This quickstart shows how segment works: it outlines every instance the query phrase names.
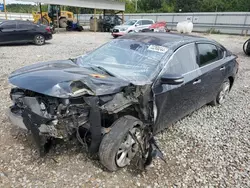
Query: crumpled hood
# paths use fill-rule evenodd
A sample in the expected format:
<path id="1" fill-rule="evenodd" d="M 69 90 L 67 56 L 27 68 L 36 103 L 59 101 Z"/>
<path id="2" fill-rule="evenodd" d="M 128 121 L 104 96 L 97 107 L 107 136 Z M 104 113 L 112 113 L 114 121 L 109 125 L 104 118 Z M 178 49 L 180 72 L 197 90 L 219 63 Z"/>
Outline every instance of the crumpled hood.
<path id="1" fill-rule="evenodd" d="M 101 95 L 113 94 L 121 91 L 126 86 L 130 85 L 130 83 L 124 80 L 118 78 L 100 74 L 96 72 L 79 66 L 70 60 L 64 60 L 62 61 L 55 61 L 43 63 L 39 63 L 24 67 L 12 73 L 9 78 L 9 82 L 14 85 L 20 88 L 30 90 L 39 93 L 55 97 L 64 98 L 75 97 L 87 94 L 100 96 Z"/>

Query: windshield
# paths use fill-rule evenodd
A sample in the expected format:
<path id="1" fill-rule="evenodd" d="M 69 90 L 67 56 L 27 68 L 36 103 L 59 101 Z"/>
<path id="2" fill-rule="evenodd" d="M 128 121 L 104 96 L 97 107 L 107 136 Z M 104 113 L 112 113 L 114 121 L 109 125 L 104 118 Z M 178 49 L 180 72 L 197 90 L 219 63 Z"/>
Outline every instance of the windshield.
<path id="1" fill-rule="evenodd" d="M 147 83 L 151 83 L 157 71 L 157 68 L 161 59 L 164 55 L 168 48 L 165 47 L 147 44 L 139 42 L 132 40 L 117 39 L 110 42 L 104 45 L 86 56 L 82 56 L 77 59 L 77 64 L 83 67 L 87 68 L 100 67 L 108 73 L 114 76 L 138 85 Z"/>
<path id="2" fill-rule="evenodd" d="M 125 22 L 124 25 L 129 25 L 129 26 L 133 25 L 138 21 L 136 20 L 129 20 Z"/>

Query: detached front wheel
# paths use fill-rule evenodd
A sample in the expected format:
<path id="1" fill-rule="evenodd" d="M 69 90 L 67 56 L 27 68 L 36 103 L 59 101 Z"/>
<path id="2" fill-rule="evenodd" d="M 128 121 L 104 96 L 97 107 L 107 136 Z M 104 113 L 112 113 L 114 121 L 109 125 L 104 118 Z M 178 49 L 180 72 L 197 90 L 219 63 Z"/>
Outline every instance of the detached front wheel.
<path id="1" fill-rule="evenodd" d="M 246 55 L 250 56 L 250 39 L 246 41 L 243 46 L 243 50 Z"/>
<path id="2" fill-rule="evenodd" d="M 104 166 L 110 171 L 116 171 L 121 168 L 128 166 L 139 150 L 140 146 L 138 142 L 142 142 L 142 130 L 141 132 L 142 122 L 139 120 L 131 116 L 125 116 L 120 118 L 115 122 L 113 123 L 111 131 L 105 135 L 101 143 L 99 150 L 99 157 L 102 164 Z"/>

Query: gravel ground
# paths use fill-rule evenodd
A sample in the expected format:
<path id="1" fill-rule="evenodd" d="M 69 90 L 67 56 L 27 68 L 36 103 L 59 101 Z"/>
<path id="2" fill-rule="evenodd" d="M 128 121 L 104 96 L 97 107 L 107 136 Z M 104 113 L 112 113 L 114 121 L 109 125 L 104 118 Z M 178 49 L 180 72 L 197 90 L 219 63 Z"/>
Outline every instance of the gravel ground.
<path id="1" fill-rule="evenodd" d="M 9 95 L 10 87 L 7 80 L 8 75 L 17 68 L 34 63 L 43 61 L 64 59 L 77 56 L 97 47 L 107 41 L 112 40 L 109 33 L 84 33 L 62 33 L 54 35 L 54 39 L 44 46 L 24 45 L 0 46 L 0 85 L 1 89 L 0 110 L 0 187 L 118 187 L 242 187 L 250 187 L 250 86 L 249 82 L 250 74 L 250 67 L 249 58 L 242 53 L 242 45 L 247 38 L 239 36 L 217 35 L 207 35 L 207 37 L 217 40 L 239 56 L 240 71 L 236 82 L 228 100 L 223 106 L 215 107 L 206 106 L 180 121 L 163 133 L 157 136 L 159 144 L 166 157 L 167 164 L 157 159 L 147 171 L 140 173 L 132 166 L 114 173 L 106 172 L 98 162 L 88 158 L 84 148 L 80 147 L 76 142 L 64 143 L 56 145 L 45 158 L 39 158 L 30 136 L 21 132 L 10 124 L 6 116 L 5 112 L 10 104 Z"/>

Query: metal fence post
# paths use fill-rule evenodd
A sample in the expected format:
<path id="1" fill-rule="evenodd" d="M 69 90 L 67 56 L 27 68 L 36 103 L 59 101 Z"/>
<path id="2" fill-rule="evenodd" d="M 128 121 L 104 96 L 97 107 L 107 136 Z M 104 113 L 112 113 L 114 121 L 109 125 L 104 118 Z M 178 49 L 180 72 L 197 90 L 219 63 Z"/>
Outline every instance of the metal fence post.
<path id="1" fill-rule="evenodd" d="M 173 13 L 172 18 L 172 23 L 171 30 L 173 30 L 173 29 L 174 25 L 173 27 L 175 15 Z"/>
<path id="2" fill-rule="evenodd" d="M 246 26 L 246 23 L 248 15 L 246 13 L 244 21 L 244 26 Z M 241 32 L 242 36 L 244 32 L 244 29 L 242 29 L 242 34 Z M 245 30 L 247 31 L 249 30 Z M 247 32 L 246 33 L 247 36 Z"/>

